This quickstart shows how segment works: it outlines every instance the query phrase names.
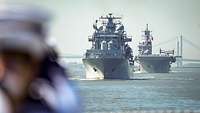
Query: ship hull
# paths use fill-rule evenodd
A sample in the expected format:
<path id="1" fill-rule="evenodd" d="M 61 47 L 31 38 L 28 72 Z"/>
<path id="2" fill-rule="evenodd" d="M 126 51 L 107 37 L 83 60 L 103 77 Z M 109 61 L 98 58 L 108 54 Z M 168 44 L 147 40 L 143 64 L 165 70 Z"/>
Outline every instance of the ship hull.
<path id="1" fill-rule="evenodd" d="M 85 67 L 86 73 L 86 78 L 89 79 L 130 79 L 130 77 L 133 73 L 130 64 L 129 66 L 129 61 L 127 59 L 117 58 L 86 58 L 82 60 Z"/>
<path id="2" fill-rule="evenodd" d="M 171 59 L 171 57 L 169 56 L 147 56 L 149 55 L 145 56 L 145 55 L 143 56 L 139 56 L 138 58 L 140 66 L 140 70 L 143 72 L 154 73 L 167 73 L 170 71 L 171 63 L 170 65 Z"/>

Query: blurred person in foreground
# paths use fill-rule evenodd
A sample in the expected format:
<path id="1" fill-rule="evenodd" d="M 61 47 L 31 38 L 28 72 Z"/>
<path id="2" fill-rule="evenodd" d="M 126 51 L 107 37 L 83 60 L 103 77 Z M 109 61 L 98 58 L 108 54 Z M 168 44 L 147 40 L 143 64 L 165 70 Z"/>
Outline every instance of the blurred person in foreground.
<path id="1" fill-rule="evenodd" d="M 77 94 L 76 89 L 67 78 L 67 74 L 65 70 L 58 62 L 58 55 L 54 48 L 47 44 L 47 24 L 51 16 L 45 11 L 37 7 L 33 6 L 16 6 L 0 7 L 0 113 L 80 113 L 81 110 L 79 97 Z"/>

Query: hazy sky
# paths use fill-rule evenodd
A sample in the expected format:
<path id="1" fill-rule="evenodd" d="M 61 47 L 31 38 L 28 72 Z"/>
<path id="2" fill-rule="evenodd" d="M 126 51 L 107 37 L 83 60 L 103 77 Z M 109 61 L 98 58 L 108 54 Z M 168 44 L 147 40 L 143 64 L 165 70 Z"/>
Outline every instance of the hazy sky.
<path id="1" fill-rule="evenodd" d="M 176 49 L 176 38 L 181 35 L 200 47 L 200 0 L 17 0 L 17 2 L 26 3 L 30 3 L 40 5 L 49 9 L 54 14 L 54 18 L 51 24 L 51 29 L 50 36 L 57 45 L 59 51 L 63 54 L 76 54 L 80 55 L 84 53 L 86 49 L 90 48 L 92 46 L 88 41 L 88 36 L 93 34 L 93 30 L 92 25 L 96 19 L 103 15 L 111 12 L 117 15 L 124 17 L 122 21 L 129 36 L 133 36 L 133 41 L 134 42 L 130 43 L 134 51 L 134 55 L 138 53 L 137 45 L 141 39 L 141 31 L 145 29 L 145 25 L 148 23 L 154 37 L 153 46 L 171 39 L 175 40 L 153 48 L 153 53 L 158 53 L 159 48 L 168 49 Z M 200 50 L 193 47 L 186 43 L 185 42 L 183 46 L 184 50 L 183 55 L 185 58 L 189 58 L 200 59 Z M 3 1 L 7 3 L 7 0 Z"/>

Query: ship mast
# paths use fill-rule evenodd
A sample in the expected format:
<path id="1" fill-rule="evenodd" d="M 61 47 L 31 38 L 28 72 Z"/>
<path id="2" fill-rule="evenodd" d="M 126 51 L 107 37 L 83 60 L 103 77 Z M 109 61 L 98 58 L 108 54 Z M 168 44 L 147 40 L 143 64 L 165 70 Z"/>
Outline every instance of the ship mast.
<path id="1" fill-rule="evenodd" d="M 128 43 L 132 41 L 132 38 L 127 36 L 127 35 L 124 29 L 124 26 L 121 21 L 122 18 L 120 17 L 113 16 L 112 13 L 107 14 L 109 15 L 99 17 L 99 19 L 94 22 L 93 27 L 95 31 L 91 37 L 89 37 L 89 41 L 92 42 L 92 46 L 91 50 L 89 50 L 88 54 L 92 53 L 92 54 L 95 58 L 96 56 L 101 57 L 113 57 L 128 58 L 126 59 L 131 58 L 131 60 L 133 56 L 132 54 L 132 50 Z"/>
<path id="2" fill-rule="evenodd" d="M 107 22 L 102 21 L 104 22 L 102 22 L 103 26 L 105 23 L 106 28 L 105 31 L 108 32 L 115 32 L 116 30 L 116 25 L 121 23 L 119 22 L 114 22 L 114 20 L 118 20 L 122 18 L 120 17 L 116 17 L 112 16 L 112 13 L 109 13 L 108 15 L 104 17 L 105 16 L 102 16 L 98 19 L 102 20 L 107 20 Z"/>
<path id="3" fill-rule="evenodd" d="M 152 54 L 152 42 L 153 38 L 151 34 L 152 31 L 149 30 L 149 27 L 147 23 L 146 26 L 146 30 L 142 32 L 144 32 L 144 34 L 143 38 L 144 38 L 141 43 L 140 42 L 138 46 L 139 48 L 139 54 L 142 55 L 148 55 Z"/>
<path id="4" fill-rule="evenodd" d="M 97 50 L 102 49 L 101 47 L 104 42 L 105 47 L 104 51 L 105 50 L 110 50 L 105 48 L 107 48 L 106 45 L 110 45 L 108 44 L 110 43 L 114 44 L 116 49 L 123 51 L 124 51 L 124 47 L 127 42 L 131 42 L 132 40 L 132 39 L 127 37 L 125 30 L 124 32 L 124 27 L 120 20 L 123 18 L 119 17 L 116 17 L 111 14 L 113 13 L 109 13 L 109 14 L 105 16 L 101 16 L 98 21 L 97 19 L 93 25 L 93 27 L 95 31 L 92 37 L 88 38 L 90 39 L 88 40 L 92 42 L 92 48 Z M 100 23 L 100 26 L 97 26 L 98 23 Z"/>

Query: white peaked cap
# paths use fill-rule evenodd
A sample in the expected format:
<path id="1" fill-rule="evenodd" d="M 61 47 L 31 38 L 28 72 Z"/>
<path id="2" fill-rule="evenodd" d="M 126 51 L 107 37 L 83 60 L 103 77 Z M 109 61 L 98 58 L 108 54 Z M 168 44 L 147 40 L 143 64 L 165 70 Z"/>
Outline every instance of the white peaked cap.
<path id="1" fill-rule="evenodd" d="M 44 56 L 44 55 L 48 50 L 48 46 L 46 42 L 45 41 L 45 36 L 40 34 L 40 32 L 36 30 L 38 28 L 34 28 L 35 26 L 33 25 L 41 25 L 42 32 L 46 32 L 44 25 L 50 20 L 50 16 L 48 12 L 40 8 L 32 6 L 27 6 L 11 5 L 6 6 L 8 5 L 1 7 L 0 8 L 0 51 L 5 50 L 11 50 L 24 52 L 28 53 L 33 56 L 40 58 Z"/>
<path id="2" fill-rule="evenodd" d="M 0 5 L 0 21 L 5 20 L 10 20 L 8 19 L 12 20 L 27 21 L 35 23 L 42 23 L 40 24 L 47 22 L 51 19 L 52 15 L 50 15 L 49 11 L 46 10 L 41 8 L 41 7 L 30 5 L 19 5 L 7 4 L 3 4 L 5 5 Z"/>

